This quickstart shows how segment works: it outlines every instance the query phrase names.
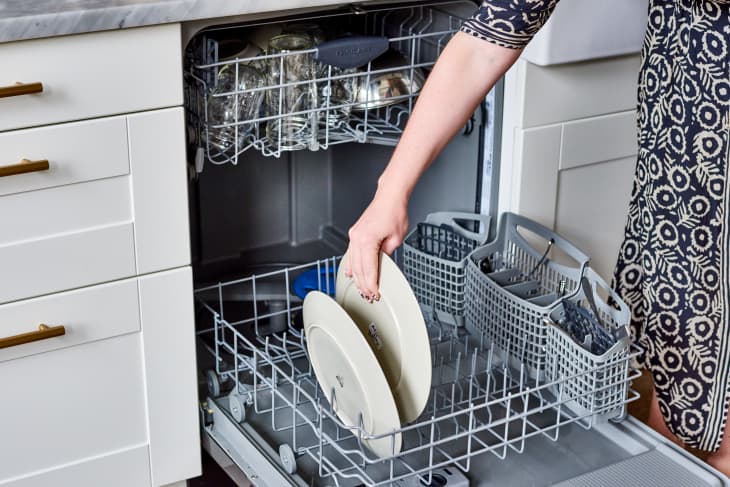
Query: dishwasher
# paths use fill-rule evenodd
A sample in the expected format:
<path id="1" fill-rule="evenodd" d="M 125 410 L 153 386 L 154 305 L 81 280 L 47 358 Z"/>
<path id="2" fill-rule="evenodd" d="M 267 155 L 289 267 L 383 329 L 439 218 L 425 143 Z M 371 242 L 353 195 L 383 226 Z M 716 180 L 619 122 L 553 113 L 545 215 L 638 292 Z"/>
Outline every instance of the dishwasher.
<path id="1" fill-rule="evenodd" d="M 309 288 L 333 294 L 334 274 L 347 247 L 347 230 L 366 206 L 408 118 L 420 88 L 443 47 L 478 5 L 467 0 L 441 0 L 426 2 L 372 2 L 205 26 L 189 34 L 184 57 L 191 233 L 195 290 L 202 446 L 238 485 L 285 486 L 488 486 L 730 485 L 726 478 L 626 414 L 626 404 L 637 397 L 629 382 L 639 374 L 631 365 L 633 350 L 621 360 L 620 396 L 609 408 L 575 407 L 581 400 L 601 393 L 595 384 L 575 393 L 567 377 L 548 377 L 519 355 L 498 352 L 493 337 L 483 329 L 424 312 L 432 351 L 432 385 L 427 407 L 417 420 L 390 434 L 402 437 L 402 449 L 380 458 L 363 446 L 368 433 L 361 425 L 344 424 L 319 387 L 308 358 L 302 323 L 302 295 L 294 291 L 303 276 L 310 275 Z M 446 209 L 496 217 L 501 90 L 498 84 L 430 168 L 410 198 L 409 221 L 422 223 L 433 213 Z M 486 233 L 488 217 L 472 231 Z M 398 260 L 405 267 L 408 261 L 399 249 Z"/>

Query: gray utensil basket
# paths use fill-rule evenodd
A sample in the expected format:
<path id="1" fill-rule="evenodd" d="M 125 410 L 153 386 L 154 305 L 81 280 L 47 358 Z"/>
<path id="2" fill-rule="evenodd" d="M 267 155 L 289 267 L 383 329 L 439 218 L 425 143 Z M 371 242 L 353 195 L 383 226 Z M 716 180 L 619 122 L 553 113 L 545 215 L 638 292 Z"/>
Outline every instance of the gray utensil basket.
<path id="1" fill-rule="evenodd" d="M 504 213 L 500 218 L 497 239 L 477 249 L 467 259 L 465 292 L 466 302 L 465 313 L 467 327 L 490 341 L 501 356 L 512 367 L 525 370 L 532 377 L 544 377 L 546 362 L 547 326 L 544 321 L 561 295 L 572 296 L 578 292 L 581 276 L 590 259 L 573 244 L 549 229 L 527 218 L 511 213 Z M 552 253 L 557 247 L 574 262 L 574 267 L 556 262 Z M 537 240 L 541 240 L 541 250 L 536 250 Z"/>
<path id="2" fill-rule="evenodd" d="M 547 329 L 547 343 L 546 348 L 547 358 L 546 381 L 554 381 L 562 387 L 562 399 L 567 400 L 566 405 L 580 415 L 608 415 L 619 417 L 624 415 L 629 387 L 636 374 L 629 374 L 630 361 L 638 352 L 636 346 L 632 347 L 628 327 L 630 316 L 629 308 L 600 276 L 591 268 L 585 268 L 584 275 L 589 282 L 601 321 L 605 328 L 618 335 L 617 342 L 602 354 L 596 355 L 579 344 L 558 324 L 565 316 L 562 303 L 557 303 L 546 319 Z M 568 300 L 588 308 L 585 294 L 581 288 L 577 294 Z M 614 306 L 610 305 L 599 295 L 600 288 Z"/>
<path id="3" fill-rule="evenodd" d="M 489 216 L 471 213 L 451 212 L 436 212 L 428 215 L 425 222 L 419 224 L 406 238 L 403 245 L 403 270 L 426 317 L 434 317 L 443 323 L 459 326 L 464 326 L 465 298 L 465 270 L 469 254 L 478 246 L 484 244 L 488 237 L 490 220 Z M 479 224 L 479 232 L 468 231 L 462 224 L 466 222 Z"/>

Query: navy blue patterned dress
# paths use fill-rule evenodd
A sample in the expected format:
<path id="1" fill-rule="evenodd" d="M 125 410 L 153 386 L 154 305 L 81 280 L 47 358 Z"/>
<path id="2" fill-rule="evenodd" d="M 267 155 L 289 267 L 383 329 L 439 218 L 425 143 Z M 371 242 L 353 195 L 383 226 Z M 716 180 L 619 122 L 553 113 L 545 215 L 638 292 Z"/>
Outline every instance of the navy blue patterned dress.
<path id="1" fill-rule="evenodd" d="M 661 412 L 670 430 L 688 445 L 711 452 L 719 448 L 727 418 L 730 365 L 730 308 L 728 304 L 730 257 L 727 182 L 730 117 L 730 5 L 728 1 L 676 0 L 650 0 L 649 21 L 643 48 L 638 95 L 638 157 L 625 234 L 614 276 L 615 288 L 631 308 L 634 340 L 644 349 L 639 361 L 652 372 Z M 462 31 L 508 48 L 523 48 L 550 15 L 558 0 L 487 0 L 474 16 L 463 25 Z"/>

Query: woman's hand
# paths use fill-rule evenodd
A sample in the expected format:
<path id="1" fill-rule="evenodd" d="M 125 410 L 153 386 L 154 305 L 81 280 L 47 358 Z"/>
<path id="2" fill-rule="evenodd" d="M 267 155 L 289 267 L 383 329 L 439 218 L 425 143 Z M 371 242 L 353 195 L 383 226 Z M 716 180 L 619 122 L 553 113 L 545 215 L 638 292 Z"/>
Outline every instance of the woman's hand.
<path id="1" fill-rule="evenodd" d="M 349 231 L 350 244 L 348 250 L 348 259 L 346 263 L 346 275 L 354 277 L 357 286 L 364 298 L 370 301 L 380 299 L 378 284 L 379 275 L 379 255 L 381 250 L 390 255 L 402 242 L 408 229 L 407 200 L 407 195 L 390 194 L 381 186 L 370 204 Z"/>

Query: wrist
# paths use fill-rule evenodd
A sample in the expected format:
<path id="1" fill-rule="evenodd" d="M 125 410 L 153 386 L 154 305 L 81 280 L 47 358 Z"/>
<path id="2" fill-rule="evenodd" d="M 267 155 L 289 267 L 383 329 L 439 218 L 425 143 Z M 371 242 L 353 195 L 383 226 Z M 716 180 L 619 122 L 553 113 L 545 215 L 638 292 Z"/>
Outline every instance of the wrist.
<path id="1" fill-rule="evenodd" d="M 393 179 L 389 179 L 385 173 L 379 178 L 375 197 L 379 199 L 387 200 L 389 203 L 407 207 L 408 202 L 412 189 L 407 183 Z"/>

